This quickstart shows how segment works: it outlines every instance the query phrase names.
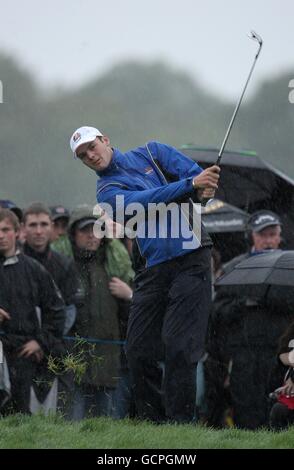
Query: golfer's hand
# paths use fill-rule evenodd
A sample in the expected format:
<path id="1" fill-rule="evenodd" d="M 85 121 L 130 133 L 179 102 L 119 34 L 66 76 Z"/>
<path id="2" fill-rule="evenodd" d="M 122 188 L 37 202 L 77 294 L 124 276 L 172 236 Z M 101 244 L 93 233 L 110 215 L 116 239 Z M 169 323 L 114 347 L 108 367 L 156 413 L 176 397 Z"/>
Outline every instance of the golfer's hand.
<path id="1" fill-rule="evenodd" d="M 5 320 L 10 320 L 11 317 L 10 317 L 9 313 L 5 311 L 6 310 L 0 308 L 0 323 L 1 323 Z"/>
<path id="2" fill-rule="evenodd" d="M 283 388 L 282 393 L 286 395 L 288 397 L 293 397 L 294 395 L 294 384 L 290 378 L 285 382 L 285 386 Z"/>
<path id="3" fill-rule="evenodd" d="M 206 199 L 210 199 L 214 198 L 216 190 L 211 188 L 207 188 L 203 189 L 199 189 L 197 192 L 197 193 L 199 200 Z"/>
<path id="4" fill-rule="evenodd" d="M 27 358 L 33 355 L 34 355 L 35 359 L 39 362 L 41 361 L 44 355 L 42 350 L 38 342 L 34 340 L 30 340 L 22 347 L 18 356 Z"/>
<path id="5" fill-rule="evenodd" d="M 193 183 L 194 189 L 199 190 L 203 190 L 207 189 L 216 190 L 218 187 L 218 185 L 220 169 L 221 168 L 216 165 L 207 168 L 202 172 L 200 174 L 193 178 Z M 202 193 L 202 197 L 207 197 L 203 195 Z M 207 196 L 210 197 L 212 196 Z"/>
<path id="6" fill-rule="evenodd" d="M 128 284 L 116 277 L 113 277 L 109 283 L 109 288 L 112 295 L 120 299 L 127 300 L 131 300 L 132 296 L 132 290 L 129 286 Z"/>

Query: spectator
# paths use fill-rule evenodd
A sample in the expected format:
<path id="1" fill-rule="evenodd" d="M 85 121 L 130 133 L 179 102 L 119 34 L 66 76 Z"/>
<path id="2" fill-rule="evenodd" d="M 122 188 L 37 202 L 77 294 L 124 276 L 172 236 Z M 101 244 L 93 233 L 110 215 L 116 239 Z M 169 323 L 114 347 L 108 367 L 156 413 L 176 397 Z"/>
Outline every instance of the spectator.
<path id="1" fill-rule="evenodd" d="M 11 210 L 17 217 L 20 224 L 22 221 L 23 213 L 22 211 L 13 201 L 9 200 L 0 200 L 0 208 L 5 208 Z M 22 225 L 20 225 L 19 236 L 18 234 L 17 243 L 17 247 L 21 247 L 25 240 L 24 235 L 22 228 Z"/>
<path id="2" fill-rule="evenodd" d="M 60 206 L 54 206 L 50 208 L 51 212 L 51 217 L 53 224 L 53 228 L 51 238 L 51 249 L 71 258 L 73 257 L 73 255 L 70 242 L 68 238 L 67 231 L 68 224 L 70 215 L 68 210 L 64 206 L 58 205 Z"/>
<path id="3" fill-rule="evenodd" d="M 282 430 L 289 426 L 294 424 L 294 322 L 292 322 L 283 335 L 280 340 L 278 356 L 278 361 L 279 365 L 276 373 L 275 381 L 282 374 L 284 377 L 284 383 L 282 387 L 280 386 L 281 382 L 278 382 L 279 388 L 274 393 L 275 398 L 277 401 L 273 406 L 270 413 L 270 425 L 273 430 Z"/>
<path id="4" fill-rule="evenodd" d="M 76 315 L 76 311 L 74 303 L 77 286 L 77 279 L 73 261 L 69 259 L 65 256 L 52 250 L 50 246 L 50 242 L 52 231 L 52 222 L 50 210 L 44 205 L 40 203 L 35 203 L 24 210 L 23 220 L 24 230 L 26 241 L 23 248 L 25 254 L 32 257 L 38 261 L 49 271 L 61 292 L 66 304 L 66 318 L 64 334 L 66 334 L 72 326 L 75 320 Z"/>
<path id="5" fill-rule="evenodd" d="M 50 210 L 44 205 L 40 203 L 35 203 L 24 210 L 23 221 L 24 230 L 26 241 L 23 248 L 25 254 L 32 257 L 43 265 L 48 270 L 60 291 L 65 302 L 65 321 L 63 334 L 67 334 L 75 322 L 76 314 L 75 298 L 78 286 L 77 276 L 73 260 L 51 249 L 50 242 L 52 231 L 52 223 Z M 71 375 L 68 373 L 58 375 L 58 409 L 67 417 L 70 406 L 71 397 L 73 390 L 73 383 Z M 41 400 L 40 387 L 35 384 L 34 388 Z M 42 399 L 45 395 L 46 394 L 42 394 Z"/>
<path id="6" fill-rule="evenodd" d="M 268 301 L 266 297 L 256 297 L 252 289 L 252 296 L 242 295 L 242 288 L 222 286 L 217 289 L 212 313 L 208 349 L 212 361 L 217 364 L 219 381 L 221 393 L 227 395 L 229 385 L 235 425 L 241 428 L 255 429 L 268 423 L 267 399 L 269 372 L 272 367 L 279 337 L 288 323 L 291 313 L 286 310 L 281 302 L 274 304 Z M 249 238 L 252 244 L 250 251 L 230 261 L 223 269 L 227 272 L 244 258 L 251 256 L 255 256 L 267 250 L 277 249 L 281 241 L 281 223 L 279 217 L 271 211 L 258 211 L 252 215 L 248 222 Z M 210 410 L 216 409 L 215 416 L 211 416 L 209 424 L 221 423 L 222 417 L 218 414 L 223 397 L 216 395 L 211 389 L 207 392 L 214 397 L 214 404 L 210 401 Z"/>
<path id="7" fill-rule="evenodd" d="M 80 206 L 73 211 L 69 223 L 69 233 L 80 283 L 78 314 L 72 333 L 82 337 L 95 339 L 98 343 L 82 345 L 82 349 L 86 349 L 87 369 L 82 378 L 81 384 L 76 386 L 75 398 L 72 418 L 76 420 L 89 416 L 113 415 L 113 408 L 117 383 L 122 372 L 120 340 L 125 338 L 125 326 L 128 314 L 128 308 L 132 295 L 132 290 L 130 286 L 133 276 L 130 259 L 124 246 L 117 240 L 95 237 L 93 231 L 94 224 L 97 220 L 90 206 Z"/>
<path id="8" fill-rule="evenodd" d="M 61 297 L 50 275 L 41 265 L 31 258 L 19 253 L 16 249 L 16 243 L 19 231 L 19 222 L 14 213 L 3 208 L 0 212 L 0 283 L 1 287 L 0 298 L 0 327 L 3 333 L 1 337 L 8 367 L 11 385 L 11 400 L 7 402 L 1 412 L 5 414 L 12 412 L 30 413 L 30 402 L 33 384 L 41 369 L 47 369 L 47 359 L 49 355 L 59 355 L 64 351 L 60 340 L 64 324 L 64 305 Z"/>

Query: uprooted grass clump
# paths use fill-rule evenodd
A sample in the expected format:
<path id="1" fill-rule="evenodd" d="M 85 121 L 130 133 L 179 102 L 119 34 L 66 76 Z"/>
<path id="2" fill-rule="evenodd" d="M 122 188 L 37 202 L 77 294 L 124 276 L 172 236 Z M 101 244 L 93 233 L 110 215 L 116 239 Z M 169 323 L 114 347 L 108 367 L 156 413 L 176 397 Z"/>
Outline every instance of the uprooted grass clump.
<path id="1" fill-rule="evenodd" d="M 72 372 L 76 383 L 80 384 L 90 362 L 92 363 L 98 363 L 102 361 L 102 358 L 97 357 L 95 354 L 95 344 L 91 344 L 86 340 L 77 336 L 70 353 L 69 350 L 64 356 L 60 357 L 54 357 L 49 354 L 48 361 L 48 368 L 53 374 L 57 376 L 68 372 Z"/>

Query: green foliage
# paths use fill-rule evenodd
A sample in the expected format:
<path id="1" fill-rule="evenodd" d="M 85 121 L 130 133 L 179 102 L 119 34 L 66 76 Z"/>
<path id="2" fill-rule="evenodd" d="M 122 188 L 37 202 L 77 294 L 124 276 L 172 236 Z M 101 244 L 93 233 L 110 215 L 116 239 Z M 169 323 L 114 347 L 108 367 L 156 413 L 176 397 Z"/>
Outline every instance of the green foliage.
<path id="1" fill-rule="evenodd" d="M 219 148 L 236 103 L 227 103 L 199 87 L 188 75 L 161 63 L 146 64 L 133 62 L 118 64 L 101 77 L 74 91 L 59 91 L 46 96 L 38 88 L 29 74 L 21 69 L 16 62 L 5 56 L 0 56 L 0 78 L 3 84 L 4 103 L 0 104 L 0 149 L 1 161 L 0 184 L 0 198 L 11 198 L 22 207 L 33 201 L 40 200 L 52 204 L 64 203 L 70 208 L 79 203 L 95 203 L 95 175 L 73 158 L 69 148 L 69 138 L 74 129 L 82 125 L 95 125 L 110 136 L 113 145 L 124 150 L 133 146 L 140 145 L 149 140 L 158 140 L 179 147 L 186 143 Z M 228 143 L 228 148 L 240 149 L 255 149 L 263 159 L 268 160 L 294 178 L 294 172 L 291 158 L 293 151 L 292 137 L 294 121 L 294 105 L 288 102 L 289 80 L 294 77 L 294 71 L 290 71 L 282 76 L 263 83 L 257 93 L 249 100 L 245 98 Z"/>
<path id="2" fill-rule="evenodd" d="M 125 449 L 231 449 L 272 449 L 293 448 L 294 431 L 293 427 L 286 431 L 276 433 L 264 430 L 258 432 L 235 430 L 237 429 L 215 430 L 199 426 L 183 425 L 164 425 L 158 426 L 145 422 L 139 422 L 127 420 L 117 421 L 105 418 L 94 418 L 72 423 L 64 421 L 61 417 L 55 416 L 46 418 L 42 416 L 27 416 L 15 415 L 10 417 L 0 419 L 0 448 L 19 449 L 37 448 L 46 449 L 68 448 Z"/>

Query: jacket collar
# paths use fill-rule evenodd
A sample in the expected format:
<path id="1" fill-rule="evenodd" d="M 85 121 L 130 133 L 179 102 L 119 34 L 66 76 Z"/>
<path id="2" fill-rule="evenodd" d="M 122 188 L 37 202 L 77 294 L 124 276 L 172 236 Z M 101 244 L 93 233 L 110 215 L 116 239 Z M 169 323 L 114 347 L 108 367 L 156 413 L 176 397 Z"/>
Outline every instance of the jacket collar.
<path id="1" fill-rule="evenodd" d="M 124 154 L 118 150 L 119 149 L 114 148 L 112 158 L 107 168 L 101 171 L 96 171 L 97 176 L 107 176 L 108 174 L 112 174 L 116 169 L 117 171 L 122 164 L 124 159 Z"/>
<path id="2" fill-rule="evenodd" d="M 35 250 L 27 243 L 24 244 L 24 248 L 23 250 L 26 255 L 31 257 L 35 259 L 41 263 L 42 264 L 49 258 L 50 254 L 50 244 L 48 244 L 44 252 L 39 252 Z"/>
<path id="3" fill-rule="evenodd" d="M 5 266 L 14 265 L 18 263 L 19 259 L 18 258 L 19 253 L 20 255 L 20 251 L 18 250 L 16 250 L 15 254 L 7 258 L 6 258 L 3 256 L 0 257 L 0 261 L 4 264 L 2 265 Z"/>

